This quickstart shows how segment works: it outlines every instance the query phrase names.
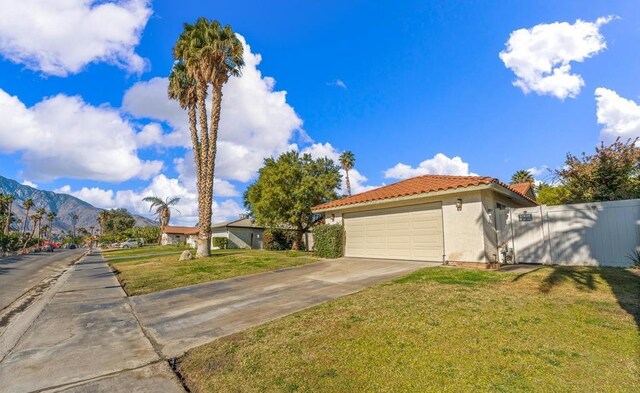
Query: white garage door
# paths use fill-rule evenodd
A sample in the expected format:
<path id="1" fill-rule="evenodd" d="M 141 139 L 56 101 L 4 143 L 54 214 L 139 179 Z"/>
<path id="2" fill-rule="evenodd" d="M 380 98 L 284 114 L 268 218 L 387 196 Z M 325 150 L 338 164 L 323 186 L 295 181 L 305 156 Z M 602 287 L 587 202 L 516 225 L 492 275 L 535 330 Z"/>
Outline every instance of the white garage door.
<path id="1" fill-rule="evenodd" d="M 346 237 L 345 256 L 355 257 L 402 259 L 428 261 L 442 261 L 443 249 L 443 232 L 441 203 L 431 203 L 402 207 L 381 209 L 364 212 L 348 213 L 343 216 Z"/>

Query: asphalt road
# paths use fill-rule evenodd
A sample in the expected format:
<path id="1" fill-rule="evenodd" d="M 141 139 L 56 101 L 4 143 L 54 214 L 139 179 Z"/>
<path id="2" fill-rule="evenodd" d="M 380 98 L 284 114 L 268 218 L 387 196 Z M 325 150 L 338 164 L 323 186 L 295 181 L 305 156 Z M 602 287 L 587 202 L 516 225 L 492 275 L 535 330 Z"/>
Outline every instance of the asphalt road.
<path id="1" fill-rule="evenodd" d="M 5 258 L 0 258 L 0 311 L 3 310 L 17 299 L 47 278 L 58 274 L 74 261 L 78 259 L 85 251 L 80 249 L 70 250 L 63 249 L 50 253 L 36 253 Z"/>

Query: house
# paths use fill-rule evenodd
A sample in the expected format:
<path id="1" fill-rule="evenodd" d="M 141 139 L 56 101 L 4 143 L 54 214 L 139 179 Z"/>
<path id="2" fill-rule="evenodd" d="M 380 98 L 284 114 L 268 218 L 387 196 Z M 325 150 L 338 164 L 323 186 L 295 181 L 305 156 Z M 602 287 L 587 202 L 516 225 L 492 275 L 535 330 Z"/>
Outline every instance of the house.
<path id="1" fill-rule="evenodd" d="M 185 244 L 193 248 L 196 248 L 199 229 L 196 227 L 172 226 L 166 226 L 162 234 L 161 239 L 161 245 L 178 245 Z"/>
<path id="2" fill-rule="evenodd" d="M 381 258 L 444 262 L 475 267 L 491 267 L 491 263 L 498 261 L 505 250 L 499 242 L 500 233 L 506 222 L 500 212 L 509 207 L 517 208 L 537 206 L 531 184 L 508 185 L 493 177 L 467 176 L 425 175 L 408 179 L 359 194 L 328 202 L 314 207 L 312 212 L 323 214 L 327 224 L 343 225 L 345 230 L 345 257 Z"/>
<path id="3" fill-rule="evenodd" d="M 263 249 L 263 237 L 265 228 L 256 224 L 254 221 L 249 218 L 239 218 L 234 220 L 213 225 L 212 228 L 212 238 L 227 238 L 229 241 L 228 246 L 229 248 L 252 249 Z"/>

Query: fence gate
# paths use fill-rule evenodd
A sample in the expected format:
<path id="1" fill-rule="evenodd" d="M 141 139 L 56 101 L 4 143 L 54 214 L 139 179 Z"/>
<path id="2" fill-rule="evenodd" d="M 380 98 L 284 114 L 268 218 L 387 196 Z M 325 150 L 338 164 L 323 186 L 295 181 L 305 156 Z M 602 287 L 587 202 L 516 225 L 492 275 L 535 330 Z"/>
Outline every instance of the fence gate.
<path id="1" fill-rule="evenodd" d="M 640 249 L 640 199 L 631 200 L 552 206 L 541 206 L 529 208 L 508 209 L 507 221 L 511 227 L 511 249 L 504 255 L 512 253 L 515 263 L 532 263 L 601 266 L 630 266 L 628 255 Z M 495 226 L 498 233 L 499 246 L 503 242 L 508 245 L 508 239 L 502 238 L 498 221 Z M 502 230 L 503 235 L 509 232 Z"/>

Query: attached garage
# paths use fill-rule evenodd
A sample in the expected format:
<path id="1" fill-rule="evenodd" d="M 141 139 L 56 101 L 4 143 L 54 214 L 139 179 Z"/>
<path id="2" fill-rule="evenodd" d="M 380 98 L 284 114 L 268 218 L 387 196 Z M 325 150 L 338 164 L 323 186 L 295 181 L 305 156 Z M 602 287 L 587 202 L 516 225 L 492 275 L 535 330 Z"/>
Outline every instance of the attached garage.
<path id="1" fill-rule="evenodd" d="M 344 257 L 392 259 L 437 262 L 453 265 L 462 265 L 472 267 L 492 267 L 501 257 L 504 248 L 499 239 L 502 226 L 501 213 L 505 208 L 519 208 L 537 206 L 531 184 L 508 185 L 492 177 L 469 176 L 424 175 L 324 203 L 313 208 L 312 213 L 321 214 L 326 224 L 344 226 Z"/>
<path id="2" fill-rule="evenodd" d="M 441 203 L 440 202 L 350 213 L 346 213 L 343 217 L 346 237 L 345 248 L 345 257 L 355 257 L 399 259 L 425 261 L 442 261 L 443 251 L 443 231 Z"/>

